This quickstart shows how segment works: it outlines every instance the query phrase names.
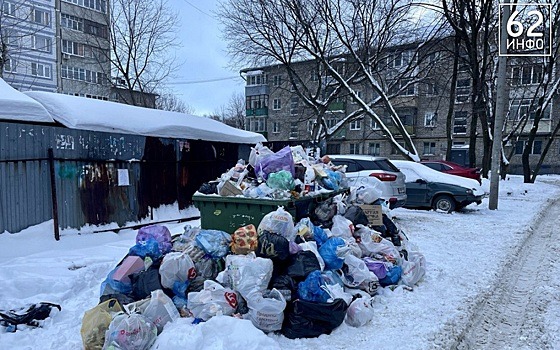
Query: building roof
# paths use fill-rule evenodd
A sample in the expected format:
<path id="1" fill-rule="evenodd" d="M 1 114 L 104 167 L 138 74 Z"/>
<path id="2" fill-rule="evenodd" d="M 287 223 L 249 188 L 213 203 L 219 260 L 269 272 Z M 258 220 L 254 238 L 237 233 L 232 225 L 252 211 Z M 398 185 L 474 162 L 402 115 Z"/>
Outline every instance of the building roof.
<path id="1" fill-rule="evenodd" d="M 260 134 L 235 128 L 209 118 L 181 113 L 139 107 L 118 103 L 87 98 L 47 92 L 29 91 L 24 94 L 41 103 L 56 121 L 71 129 L 76 129 L 160 137 L 235 143 L 253 144 L 259 142 L 265 142 L 266 138 Z"/>
<path id="2" fill-rule="evenodd" d="M 0 119 L 33 122 L 54 123 L 53 119 L 45 108 L 39 103 L 30 97 L 19 91 L 13 88 L 2 79 L 0 77 Z"/>

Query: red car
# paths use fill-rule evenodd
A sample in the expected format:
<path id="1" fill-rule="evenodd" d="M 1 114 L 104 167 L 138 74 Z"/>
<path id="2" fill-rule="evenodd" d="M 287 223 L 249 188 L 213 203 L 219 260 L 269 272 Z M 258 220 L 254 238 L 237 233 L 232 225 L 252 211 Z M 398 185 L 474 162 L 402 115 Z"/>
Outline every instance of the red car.
<path id="1" fill-rule="evenodd" d="M 473 179 L 477 180 L 481 184 L 481 168 L 468 168 L 455 163 L 443 160 L 431 160 L 429 161 L 421 161 L 421 163 L 433 169 L 441 172 L 455 175 Z"/>

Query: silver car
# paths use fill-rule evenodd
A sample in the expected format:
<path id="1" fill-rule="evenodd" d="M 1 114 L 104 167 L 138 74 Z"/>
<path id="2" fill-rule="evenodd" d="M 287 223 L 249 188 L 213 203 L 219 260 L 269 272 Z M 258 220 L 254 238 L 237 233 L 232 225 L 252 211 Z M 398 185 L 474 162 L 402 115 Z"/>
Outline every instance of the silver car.
<path id="1" fill-rule="evenodd" d="M 364 155 L 329 155 L 329 156 L 334 165 L 346 165 L 346 175 L 349 185 L 355 187 L 366 186 L 370 186 L 381 190 L 382 198 L 389 202 L 389 206 L 391 209 L 404 206 L 407 198 L 405 183 L 405 175 L 385 157 L 380 157 Z"/>

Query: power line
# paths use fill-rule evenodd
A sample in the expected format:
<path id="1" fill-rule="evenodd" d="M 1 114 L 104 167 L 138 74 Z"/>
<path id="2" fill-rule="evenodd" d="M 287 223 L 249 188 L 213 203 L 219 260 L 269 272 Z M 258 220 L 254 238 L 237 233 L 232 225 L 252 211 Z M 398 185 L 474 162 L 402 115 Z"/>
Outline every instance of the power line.
<path id="1" fill-rule="evenodd" d="M 215 19 L 215 17 L 202 10 L 187 0 L 184 0 L 186 3 L 201 13 L 211 18 Z"/>
<path id="2" fill-rule="evenodd" d="M 185 81 L 181 81 L 171 82 L 168 84 L 175 85 L 185 85 L 203 83 L 215 82 L 219 81 L 230 80 L 236 79 L 241 77 L 237 76 L 231 76 L 229 77 L 216 78 L 210 79 L 201 80 Z"/>

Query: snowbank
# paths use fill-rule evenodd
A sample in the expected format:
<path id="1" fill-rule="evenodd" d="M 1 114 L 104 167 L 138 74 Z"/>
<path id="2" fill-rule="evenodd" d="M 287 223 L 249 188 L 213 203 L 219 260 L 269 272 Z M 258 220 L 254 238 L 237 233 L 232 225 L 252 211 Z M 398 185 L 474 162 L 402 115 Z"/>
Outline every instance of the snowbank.
<path id="1" fill-rule="evenodd" d="M 45 108 L 39 103 L 23 93 L 17 91 L 0 78 L 0 119 L 33 122 L 39 122 L 54 123 L 54 121 Z"/>

